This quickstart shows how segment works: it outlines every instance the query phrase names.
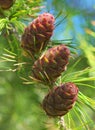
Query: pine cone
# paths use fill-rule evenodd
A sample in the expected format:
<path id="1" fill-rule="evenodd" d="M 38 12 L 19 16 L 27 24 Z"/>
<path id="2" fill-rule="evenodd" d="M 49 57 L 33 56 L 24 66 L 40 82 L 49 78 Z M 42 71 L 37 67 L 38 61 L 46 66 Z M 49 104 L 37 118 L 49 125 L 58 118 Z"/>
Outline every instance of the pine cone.
<path id="1" fill-rule="evenodd" d="M 32 55 L 37 54 L 43 50 L 45 48 L 53 33 L 54 27 L 54 22 L 55 20 L 52 14 L 46 13 L 44 13 L 40 15 L 39 14 L 38 18 L 37 18 L 25 28 L 24 35 L 23 33 L 22 38 L 21 47 L 23 48 L 27 51 Z"/>
<path id="2" fill-rule="evenodd" d="M 61 45 L 55 46 L 51 48 L 40 58 L 35 62 L 32 68 L 33 77 L 38 80 L 50 83 L 54 82 L 61 74 L 64 70 L 65 72 L 66 66 L 68 63 L 69 58 L 70 54 L 70 52 L 68 48 L 64 45 L 63 44 Z"/>
<path id="3" fill-rule="evenodd" d="M 66 114 L 66 112 L 67 114 L 69 110 L 74 106 L 75 102 L 77 99 L 78 94 L 78 90 L 77 86 L 73 83 L 71 82 L 67 82 L 69 83 L 66 83 L 60 86 L 56 87 L 53 88 L 46 96 L 43 101 L 43 105 L 42 103 L 43 108 L 47 114 L 48 115 L 53 117 L 58 116 L 62 116 Z"/>
<path id="4" fill-rule="evenodd" d="M 8 9 L 13 5 L 14 1 L 15 0 L 0 0 L 0 7 L 3 9 Z"/>

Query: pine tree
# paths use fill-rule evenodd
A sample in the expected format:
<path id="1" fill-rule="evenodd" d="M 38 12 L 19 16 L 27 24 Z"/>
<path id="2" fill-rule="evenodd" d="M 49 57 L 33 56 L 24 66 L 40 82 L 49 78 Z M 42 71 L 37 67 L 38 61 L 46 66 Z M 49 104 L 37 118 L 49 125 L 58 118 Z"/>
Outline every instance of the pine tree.
<path id="1" fill-rule="evenodd" d="M 92 21 L 86 29 L 86 34 L 82 36 L 75 33 L 74 35 L 76 35 L 78 44 L 73 41 L 74 40 L 69 37 L 69 33 L 75 28 L 72 27 L 77 25 L 71 21 L 76 14 L 79 15 L 79 12 L 77 9 L 73 10 L 66 2 L 52 0 L 49 12 L 48 1 L 36 0 L 0 0 L 0 82 L 1 80 L 0 87 L 0 129 L 3 130 L 31 130 L 31 128 L 34 130 L 40 130 L 44 129 L 49 130 L 72 130 L 76 129 L 85 130 L 94 130 L 95 128 L 94 120 L 95 104 L 94 96 L 95 82 L 95 75 L 94 50 L 92 35 L 95 39 L 93 29 L 88 29 L 94 27 L 94 21 Z M 62 33 L 64 32 L 64 36 L 62 40 L 60 39 L 61 35 L 60 30 L 60 25 L 63 29 L 64 24 L 66 27 Z M 69 39 L 64 39 L 65 35 L 67 35 Z M 82 13 L 85 15 L 83 11 L 80 14 L 83 18 Z M 90 21 L 86 21 L 87 25 Z M 91 40 L 89 41 L 87 37 Z M 90 41 L 92 44 L 89 44 Z M 60 11 L 60 7 L 62 7 Z"/>

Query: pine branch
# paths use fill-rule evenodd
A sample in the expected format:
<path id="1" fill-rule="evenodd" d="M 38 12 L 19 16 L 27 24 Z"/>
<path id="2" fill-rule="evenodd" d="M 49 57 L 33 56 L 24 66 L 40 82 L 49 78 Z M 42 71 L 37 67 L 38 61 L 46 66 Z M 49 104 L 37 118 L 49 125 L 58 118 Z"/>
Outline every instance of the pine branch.
<path id="1" fill-rule="evenodd" d="M 59 126 L 59 130 L 68 130 L 65 123 L 64 117 L 60 117 Z"/>

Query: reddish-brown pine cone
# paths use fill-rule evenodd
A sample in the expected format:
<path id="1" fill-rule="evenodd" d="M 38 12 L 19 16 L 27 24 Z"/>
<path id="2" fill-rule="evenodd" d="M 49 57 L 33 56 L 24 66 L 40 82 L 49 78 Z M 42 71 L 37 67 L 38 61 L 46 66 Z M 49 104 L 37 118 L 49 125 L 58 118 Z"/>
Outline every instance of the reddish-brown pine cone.
<path id="1" fill-rule="evenodd" d="M 49 13 L 44 13 L 40 15 L 34 20 L 34 21 L 29 24 L 31 25 L 28 25 L 25 29 L 24 34 L 22 36 L 21 47 L 25 49 L 27 51 L 32 55 L 36 54 L 40 52 L 45 48 L 53 33 L 54 28 L 54 24 L 55 20 L 53 15 Z"/>
<path id="2" fill-rule="evenodd" d="M 66 46 L 62 44 L 63 45 L 58 45 L 53 47 L 48 50 L 47 51 L 46 53 L 35 62 L 32 68 L 32 74 L 34 78 L 38 80 L 43 81 L 46 83 L 49 82 L 47 83 L 51 83 L 53 82 L 60 76 L 63 71 L 65 71 L 66 67 L 66 66 L 68 63 L 69 58 L 70 54 L 70 50 L 66 47 L 68 46 Z"/>
<path id="3" fill-rule="evenodd" d="M 15 0 L 0 0 L 0 7 L 3 9 L 9 9 L 13 4 Z"/>
<path id="4" fill-rule="evenodd" d="M 45 111 L 47 115 L 54 117 L 58 116 L 62 116 L 69 112 L 70 109 L 74 106 L 75 102 L 77 99 L 78 94 L 78 90 L 77 86 L 73 83 L 71 82 L 67 82 L 69 83 L 66 83 L 60 86 L 56 87 L 53 88 L 44 99 L 42 104 L 43 108 Z"/>

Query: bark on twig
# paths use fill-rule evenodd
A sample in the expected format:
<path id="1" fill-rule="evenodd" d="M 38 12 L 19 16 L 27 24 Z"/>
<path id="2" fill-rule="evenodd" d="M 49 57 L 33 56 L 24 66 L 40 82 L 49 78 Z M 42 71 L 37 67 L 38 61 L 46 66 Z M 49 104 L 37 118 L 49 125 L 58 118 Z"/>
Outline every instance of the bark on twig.
<path id="1" fill-rule="evenodd" d="M 63 117 L 60 117 L 59 126 L 60 124 L 59 130 L 67 130 L 67 128 Z"/>

